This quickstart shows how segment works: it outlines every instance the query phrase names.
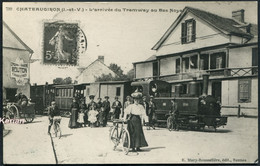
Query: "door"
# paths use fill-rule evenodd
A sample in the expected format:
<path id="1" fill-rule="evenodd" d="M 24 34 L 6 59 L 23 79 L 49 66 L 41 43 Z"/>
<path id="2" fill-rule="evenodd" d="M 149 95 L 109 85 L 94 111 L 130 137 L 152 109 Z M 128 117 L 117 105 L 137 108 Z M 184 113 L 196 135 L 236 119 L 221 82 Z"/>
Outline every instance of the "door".
<path id="1" fill-rule="evenodd" d="M 8 100 L 10 102 L 15 102 L 16 100 L 15 96 L 17 93 L 17 88 L 6 88 L 6 100 Z"/>
<path id="2" fill-rule="evenodd" d="M 212 85 L 212 96 L 214 97 L 221 102 L 221 81 L 217 82 L 213 82 Z"/>

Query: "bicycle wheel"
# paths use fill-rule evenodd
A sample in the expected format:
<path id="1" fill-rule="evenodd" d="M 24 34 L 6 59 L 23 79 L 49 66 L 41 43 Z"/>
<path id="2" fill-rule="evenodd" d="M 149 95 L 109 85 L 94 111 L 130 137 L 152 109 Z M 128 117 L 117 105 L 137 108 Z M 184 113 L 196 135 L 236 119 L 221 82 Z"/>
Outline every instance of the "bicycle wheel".
<path id="1" fill-rule="evenodd" d="M 130 147 L 130 136 L 128 131 L 127 130 L 123 130 L 122 137 L 122 148 L 126 155 L 128 154 Z"/>
<path id="2" fill-rule="evenodd" d="M 56 124 L 56 126 L 55 137 L 58 137 L 60 140 L 61 136 L 61 130 L 60 125 L 57 121 Z"/>
<path id="3" fill-rule="evenodd" d="M 12 119 L 16 119 L 19 118 L 19 108 L 18 110 L 17 106 L 13 105 L 11 105 L 9 109 L 12 115 L 10 116 L 12 117 L 8 116 Z"/>
<path id="4" fill-rule="evenodd" d="M 170 117 L 168 117 L 167 120 L 167 128 L 170 132 L 172 130 L 173 126 L 172 118 Z"/>
<path id="5" fill-rule="evenodd" d="M 115 150 L 119 143 L 119 139 L 118 136 L 119 138 L 117 127 L 114 126 L 111 131 L 110 134 L 110 136 L 109 137 L 112 142 L 113 142 L 114 146 L 113 150 Z"/>

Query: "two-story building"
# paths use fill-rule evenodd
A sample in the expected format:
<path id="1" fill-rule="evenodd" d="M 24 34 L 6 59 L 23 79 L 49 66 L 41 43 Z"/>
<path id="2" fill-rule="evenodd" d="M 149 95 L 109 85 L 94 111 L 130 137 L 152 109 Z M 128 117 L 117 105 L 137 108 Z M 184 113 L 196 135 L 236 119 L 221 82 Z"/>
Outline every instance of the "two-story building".
<path id="1" fill-rule="evenodd" d="M 30 71 L 29 73 L 30 65 L 30 59 L 33 53 L 33 50 L 26 45 L 8 25 L 3 21 L 3 61 L 2 63 L 3 75 L 2 97 L 3 101 L 7 100 L 13 102 L 15 101 L 15 95 L 20 92 L 24 94 L 28 97 L 30 97 Z"/>
<path id="2" fill-rule="evenodd" d="M 159 79 L 171 83 L 172 87 L 172 96 L 175 96 L 175 85 L 182 86 L 182 93 L 189 93 L 189 88 L 188 83 L 194 79 L 201 82 L 202 87 L 202 74 L 206 73 L 210 73 L 208 89 L 208 94 L 212 95 L 222 102 L 222 114 L 236 114 L 238 109 L 234 107 L 242 106 L 241 113 L 249 115 L 258 115 L 258 34 L 258 27 L 254 24 L 246 23 L 244 19 L 244 10 L 232 11 L 232 18 L 226 18 L 201 10 L 190 7 L 186 7 L 173 23 L 152 49 L 156 50 L 156 54 L 144 61 L 134 63 L 135 75 L 135 80 L 154 79 Z"/>

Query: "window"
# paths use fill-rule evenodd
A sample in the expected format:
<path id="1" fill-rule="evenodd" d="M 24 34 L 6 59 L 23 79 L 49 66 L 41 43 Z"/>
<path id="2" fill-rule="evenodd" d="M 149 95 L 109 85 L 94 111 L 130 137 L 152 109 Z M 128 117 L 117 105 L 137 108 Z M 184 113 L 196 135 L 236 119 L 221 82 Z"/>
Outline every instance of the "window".
<path id="1" fill-rule="evenodd" d="M 158 76 L 158 62 L 154 62 L 153 65 L 153 76 Z"/>
<path id="2" fill-rule="evenodd" d="M 87 93 L 86 91 L 87 94 L 85 95 L 89 95 L 90 93 L 90 88 L 87 88 Z"/>
<path id="3" fill-rule="evenodd" d="M 226 53 L 224 52 L 218 52 L 220 53 L 216 53 L 209 55 L 211 56 L 210 59 L 210 69 L 216 69 L 225 68 L 226 58 Z"/>
<path id="4" fill-rule="evenodd" d="M 176 73 L 180 73 L 180 59 L 176 59 Z"/>
<path id="5" fill-rule="evenodd" d="M 200 70 L 208 70 L 209 64 L 209 54 L 201 54 L 200 59 Z"/>
<path id="6" fill-rule="evenodd" d="M 186 20 L 185 23 L 182 23 L 182 27 L 181 42 L 183 44 L 193 42 L 195 42 L 196 34 L 195 35 L 196 31 L 196 21 L 193 19 L 189 19 L 191 20 Z"/>
<path id="7" fill-rule="evenodd" d="M 197 63 L 198 57 L 197 55 L 193 55 L 195 56 L 191 56 L 190 59 L 190 68 L 193 69 L 197 69 L 198 67 L 197 65 L 198 61 Z"/>
<path id="8" fill-rule="evenodd" d="M 116 90 L 116 96 L 120 96 L 121 87 L 117 87 Z"/>
<path id="9" fill-rule="evenodd" d="M 251 80 L 249 79 L 240 79 L 242 80 L 238 80 L 238 102 L 240 103 L 251 102 Z"/>
<path id="10" fill-rule="evenodd" d="M 184 73 L 189 72 L 189 58 L 187 57 L 188 58 L 183 58 L 182 61 L 183 71 Z"/>

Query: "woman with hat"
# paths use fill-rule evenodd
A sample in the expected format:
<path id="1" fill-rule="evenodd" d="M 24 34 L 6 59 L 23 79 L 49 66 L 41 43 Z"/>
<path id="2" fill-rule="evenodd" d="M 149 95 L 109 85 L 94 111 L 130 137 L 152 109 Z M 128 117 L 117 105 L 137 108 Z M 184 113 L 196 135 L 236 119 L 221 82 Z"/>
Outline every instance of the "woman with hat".
<path id="1" fill-rule="evenodd" d="M 78 127 L 77 121 L 78 117 L 79 105 L 75 97 L 73 99 L 73 103 L 71 105 L 71 114 L 69 124 L 69 128 L 74 128 Z"/>
<path id="2" fill-rule="evenodd" d="M 112 105 L 112 107 L 114 110 L 114 117 L 115 119 L 119 119 L 119 118 L 121 111 L 122 105 L 120 101 L 118 99 L 118 95 L 117 97 L 116 95 L 115 100 Z"/>
<path id="3" fill-rule="evenodd" d="M 138 92 L 134 92 L 131 96 L 133 97 L 134 101 L 134 103 L 128 106 L 125 110 L 124 120 L 125 120 L 127 115 L 131 115 L 130 116 L 128 123 L 128 128 L 127 126 L 130 136 L 130 146 L 133 150 L 134 151 L 141 151 L 140 147 L 144 147 L 148 146 L 148 145 L 144 136 L 142 125 L 143 120 L 146 115 L 146 113 L 144 107 L 140 104 L 140 100 L 142 97 L 142 93 Z"/>

